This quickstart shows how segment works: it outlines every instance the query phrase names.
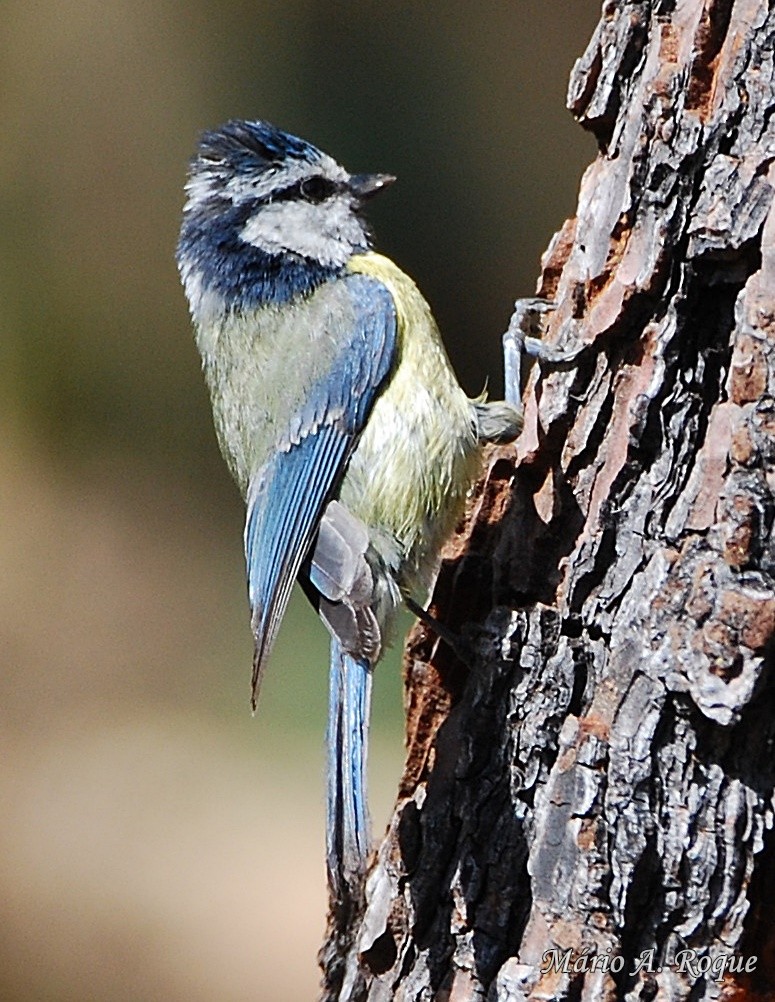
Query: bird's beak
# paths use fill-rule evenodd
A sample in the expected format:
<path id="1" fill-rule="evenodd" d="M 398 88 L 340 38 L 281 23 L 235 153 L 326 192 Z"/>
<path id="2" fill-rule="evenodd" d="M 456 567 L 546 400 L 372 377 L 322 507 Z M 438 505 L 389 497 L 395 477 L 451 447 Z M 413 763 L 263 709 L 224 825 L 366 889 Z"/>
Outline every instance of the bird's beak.
<path id="1" fill-rule="evenodd" d="M 390 174 L 384 173 L 375 173 L 371 174 L 363 174 L 351 176 L 348 183 L 349 190 L 360 200 L 365 200 L 370 198 L 395 181 L 396 177 Z"/>

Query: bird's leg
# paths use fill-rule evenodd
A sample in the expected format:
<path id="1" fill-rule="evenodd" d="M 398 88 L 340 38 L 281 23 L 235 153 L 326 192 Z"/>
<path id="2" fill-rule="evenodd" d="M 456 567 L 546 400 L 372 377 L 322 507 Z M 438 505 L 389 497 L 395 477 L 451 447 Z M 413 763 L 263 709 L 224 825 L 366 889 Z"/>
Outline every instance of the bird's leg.
<path id="1" fill-rule="evenodd" d="M 517 299 L 507 331 L 503 336 L 505 393 L 503 401 L 476 402 L 474 406 L 479 442 L 502 444 L 516 440 L 524 424 L 521 400 L 526 378 L 523 362 L 525 356 L 537 362 L 542 371 L 572 368 L 577 364 L 580 356 L 590 348 L 590 344 L 585 343 L 570 351 L 557 350 L 542 340 L 548 314 L 556 308 L 554 303 L 542 298 L 527 298 Z"/>
<path id="2" fill-rule="evenodd" d="M 574 368 L 582 354 L 591 347 L 587 342 L 569 351 L 563 351 L 546 344 L 542 339 L 546 324 L 546 316 L 557 307 L 548 300 L 536 297 L 525 297 L 517 300 L 508 328 L 503 336 L 505 392 L 505 401 L 516 406 L 521 400 L 523 384 L 522 360 L 524 355 L 538 362 L 542 370 Z"/>
<path id="3" fill-rule="evenodd" d="M 540 351 L 540 336 L 544 330 L 546 314 L 555 308 L 553 304 L 547 300 L 533 297 L 517 299 L 507 330 L 503 336 L 505 399 L 509 403 L 516 405 L 521 401 L 523 382 L 522 362 L 524 354 L 534 358 Z"/>

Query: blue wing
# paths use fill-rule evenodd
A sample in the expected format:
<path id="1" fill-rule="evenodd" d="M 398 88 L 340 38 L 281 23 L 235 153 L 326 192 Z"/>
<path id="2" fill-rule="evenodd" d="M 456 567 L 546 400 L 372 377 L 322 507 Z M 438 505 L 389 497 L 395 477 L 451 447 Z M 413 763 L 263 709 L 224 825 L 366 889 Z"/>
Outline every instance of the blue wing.
<path id="1" fill-rule="evenodd" d="M 288 602 L 293 584 L 309 548 L 327 501 L 331 498 L 376 397 L 393 367 L 396 351 L 397 329 L 395 307 L 389 291 L 379 281 L 360 274 L 338 280 L 349 300 L 346 314 L 352 317 L 348 330 L 328 332 L 340 343 L 334 362 L 318 378 L 302 407 L 290 419 L 285 438 L 271 458 L 250 478 L 245 543 L 249 595 L 255 646 L 253 674 L 253 703 L 254 707 L 262 673 Z"/>

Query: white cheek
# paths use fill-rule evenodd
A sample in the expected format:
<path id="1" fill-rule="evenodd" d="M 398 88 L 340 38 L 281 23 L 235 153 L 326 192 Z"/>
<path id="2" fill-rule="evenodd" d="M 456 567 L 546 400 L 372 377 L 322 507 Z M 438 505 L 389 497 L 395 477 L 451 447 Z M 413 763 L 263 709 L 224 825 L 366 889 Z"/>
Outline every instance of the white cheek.
<path id="1" fill-rule="evenodd" d="M 322 265 L 342 266 L 355 251 L 366 248 L 366 238 L 363 226 L 346 199 L 339 198 L 316 205 L 301 201 L 277 202 L 264 206 L 245 225 L 240 235 L 243 240 L 269 253 L 291 252 L 319 261 Z"/>

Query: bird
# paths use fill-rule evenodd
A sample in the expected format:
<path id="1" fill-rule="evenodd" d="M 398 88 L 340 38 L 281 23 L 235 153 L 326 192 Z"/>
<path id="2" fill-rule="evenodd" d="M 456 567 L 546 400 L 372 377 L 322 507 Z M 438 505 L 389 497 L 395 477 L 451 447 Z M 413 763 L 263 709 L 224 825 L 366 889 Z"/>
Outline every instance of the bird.
<path id="1" fill-rule="evenodd" d="M 357 894 L 363 883 L 370 843 L 366 787 L 367 743 L 372 673 L 390 640 L 396 612 L 402 601 L 422 616 L 438 569 L 441 549 L 464 511 L 466 498 L 481 468 L 484 444 L 516 439 L 523 421 L 519 403 L 470 399 L 457 381 L 430 308 L 412 279 L 391 260 L 373 249 L 373 235 L 363 212 L 368 201 L 396 180 L 388 173 L 352 174 L 321 149 L 265 121 L 232 120 L 202 135 L 189 169 L 176 260 L 190 310 L 220 449 L 246 503 L 244 545 L 254 647 L 252 708 L 296 580 L 330 633 L 329 698 L 327 735 L 326 856 L 329 891 L 337 901 Z"/>

